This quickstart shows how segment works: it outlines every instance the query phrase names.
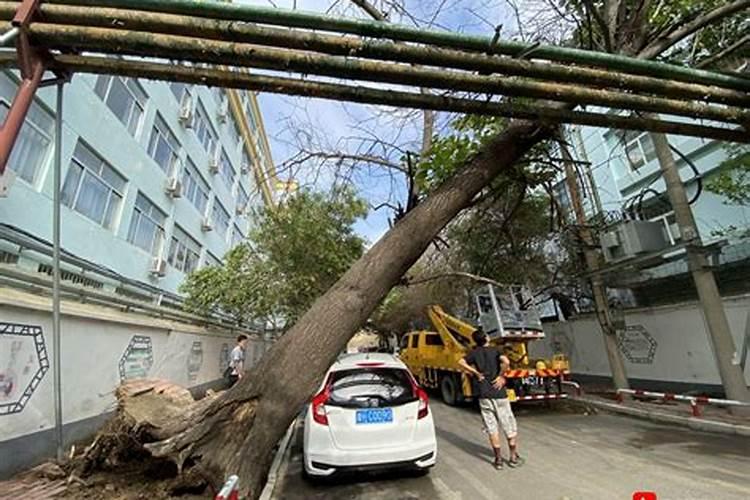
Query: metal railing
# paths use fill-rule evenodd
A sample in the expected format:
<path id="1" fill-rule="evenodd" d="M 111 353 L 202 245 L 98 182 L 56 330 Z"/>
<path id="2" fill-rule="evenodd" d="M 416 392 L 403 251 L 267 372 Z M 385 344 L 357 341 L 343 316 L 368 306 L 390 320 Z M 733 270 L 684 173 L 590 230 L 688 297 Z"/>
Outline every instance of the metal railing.
<path id="1" fill-rule="evenodd" d="M 679 401 L 688 402 L 691 406 L 692 415 L 695 417 L 701 417 L 701 412 L 700 405 L 706 405 L 711 404 L 719 406 L 750 407 L 750 403 L 735 400 L 731 400 L 716 398 L 711 398 L 704 396 L 692 396 L 668 393 L 647 391 L 636 389 L 617 389 L 617 400 L 620 404 L 624 402 L 623 394 L 629 394 L 637 397 L 657 399 L 664 401 Z"/>
<path id="2" fill-rule="evenodd" d="M 193 314 L 186 309 L 183 297 L 143 282 L 126 277 L 106 267 L 89 261 L 61 249 L 60 260 L 65 265 L 60 290 L 65 297 L 122 308 L 128 311 L 138 311 L 152 316 L 233 330 L 240 330 L 258 334 L 261 329 L 257 325 L 247 326 L 240 325 L 230 316 L 216 311 L 207 316 Z M 5 223 L 0 223 L 0 243 L 4 243 L 3 248 L 4 253 L 22 256 L 29 253 L 36 254 L 31 258 L 39 264 L 39 272 L 30 272 L 15 264 L 0 265 L 0 282 L 12 287 L 30 290 L 46 290 L 51 292 L 53 284 L 49 271 L 50 264 L 45 259 L 52 259 L 53 251 L 51 243 L 26 231 Z M 113 292 L 104 290 L 104 285 L 112 285 Z M 15 246 L 11 251 L 8 244 Z"/>

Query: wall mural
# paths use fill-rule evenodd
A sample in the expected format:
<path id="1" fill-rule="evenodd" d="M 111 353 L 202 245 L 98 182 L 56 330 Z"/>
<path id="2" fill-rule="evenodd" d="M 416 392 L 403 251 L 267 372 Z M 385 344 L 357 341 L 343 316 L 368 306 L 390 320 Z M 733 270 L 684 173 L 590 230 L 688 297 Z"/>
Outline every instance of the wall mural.
<path id="1" fill-rule="evenodd" d="M 201 341 L 194 341 L 187 359 L 187 372 L 189 381 L 195 381 L 198 377 L 203 360 L 203 347 Z"/>
<path id="2" fill-rule="evenodd" d="M 653 364 L 655 353 L 658 343 L 642 325 L 627 325 L 625 329 L 617 332 L 617 342 L 619 348 L 627 360 L 635 364 Z"/>
<path id="3" fill-rule="evenodd" d="M 21 412 L 39 385 L 49 368 L 49 362 L 42 328 L 40 326 L 0 322 L 0 416 Z"/>
<path id="4" fill-rule="evenodd" d="M 143 378 L 147 376 L 153 364 L 153 353 L 151 337 L 140 335 L 134 335 L 131 339 L 119 362 L 119 368 L 120 382 L 137 378 Z"/>

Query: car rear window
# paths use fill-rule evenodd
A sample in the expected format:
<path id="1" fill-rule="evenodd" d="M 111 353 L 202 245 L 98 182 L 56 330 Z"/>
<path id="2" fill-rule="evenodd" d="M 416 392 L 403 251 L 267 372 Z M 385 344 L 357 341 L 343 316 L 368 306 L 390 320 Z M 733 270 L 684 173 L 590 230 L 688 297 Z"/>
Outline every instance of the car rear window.
<path id="1" fill-rule="evenodd" d="M 416 400 L 409 374 L 406 370 L 394 368 L 359 368 L 357 369 L 343 370 L 332 373 L 330 393 L 328 405 L 352 408 L 371 408 L 395 406 L 412 402 Z"/>

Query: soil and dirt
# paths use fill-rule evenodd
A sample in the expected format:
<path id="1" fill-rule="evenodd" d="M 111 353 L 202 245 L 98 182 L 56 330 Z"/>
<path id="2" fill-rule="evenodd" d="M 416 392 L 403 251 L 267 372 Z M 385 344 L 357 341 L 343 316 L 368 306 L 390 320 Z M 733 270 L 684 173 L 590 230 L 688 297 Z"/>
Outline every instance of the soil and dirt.
<path id="1" fill-rule="evenodd" d="M 106 500 L 121 499 L 164 499 L 178 496 L 186 500 L 210 498 L 215 494 L 214 487 L 203 475 L 199 467 L 186 467 L 181 475 L 173 459 L 157 458 L 144 448 L 146 444 L 163 438 L 162 430 L 175 420 L 211 402 L 218 394 L 209 391 L 205 398 L 196 402 L 187 389 L 163 380 L 133 380 L 119 387 L 116 392 L 118 403 L 118 413 L 100 430 L 92 441 L 74 446 L 66 459 L 60 463 L 48 462 L 18 475 L 11 481 L 0 483 L 0 498 L 48 498 Z"/>

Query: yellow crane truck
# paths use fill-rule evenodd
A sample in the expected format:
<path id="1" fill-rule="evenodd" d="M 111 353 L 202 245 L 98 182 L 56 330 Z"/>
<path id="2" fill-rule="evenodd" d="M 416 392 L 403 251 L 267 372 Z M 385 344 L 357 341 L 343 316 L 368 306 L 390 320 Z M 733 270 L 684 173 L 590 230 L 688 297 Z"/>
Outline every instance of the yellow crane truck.
<path id="1" fill-rule="evenodd" d="M 512 286 L 503 289 L 493 285 L 485 286 L 474 296 L 479 316 L 478 320 L 490 339 L 490 343 L 509 358 L 511 365 L 504 375 L 508 382 L 508 392 L 511 402 L 562 399 L 566 397 L 561 384 L 570 374 L 569 362 L 564 354 L 554 354 L 551 359 L 529 359 L 528 342 L 544 338 L 541 321 L 528 291 L 523 287 Z M 457 362 L 475 346 L 471 335 L 477 329 L 472 325 L 447 313 L 439 305 L 430 305 L 426 311 L 435 331 L 419 330 L 409 332 L 402 337 L 399 351 L 400 357 L 423 386 L 439 390 L 443 400 L 450 406 L 472 400 L 475 394 L 474 381 L 460 370 Z"/>

